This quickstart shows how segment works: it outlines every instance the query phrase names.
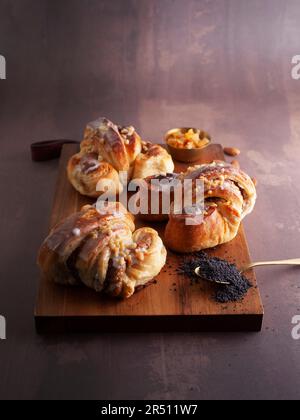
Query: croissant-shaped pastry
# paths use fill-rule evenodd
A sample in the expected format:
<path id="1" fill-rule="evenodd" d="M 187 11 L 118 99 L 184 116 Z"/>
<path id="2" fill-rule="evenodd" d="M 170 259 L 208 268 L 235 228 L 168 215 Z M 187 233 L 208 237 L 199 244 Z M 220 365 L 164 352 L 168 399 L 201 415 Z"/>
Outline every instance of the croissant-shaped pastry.
<path id="1" fill-rule="evenodd" d="M 165 264 L 167 252 L 157 232 L 150 228 L 143 228 L 136 231 L 133 216 L 119 203 L 108 203 L 104 209 L 98 210 L 93 206 L 86 206 L 79 212 L 72 215 L 53 228 L 41 247 L 38 258 L 38 263 L 45 277 L 49 281 L 64 285 L 78 285 L 82 284 L 98 292 L 104 292 L 114 297 L 128 298 L 134 293 L 136 289 L 146 285 L 157 276 Z"/>
<path id="2" fill-rule="evenodd" d="M 176 179 L 184 183 L 185 180 L 191 180 L 193 191 L 196 192 L 196 180 L 202 180 L 204 184 L 204 208 L 195 206 L 191 209 L 185 209 L 181 212 L 174 211 L 174 206 L 171 206 L 165 233 L 165 245 L 173 251 L 181 253 L 189 253 L 213 247 L 231 241 L 237 235 L 241 222 L 245 216 L 252 212 L 256 201 L 256 189 L 250 177 L 240 170 L 230 164 L 223 162 L 215 162 L 196 166 L 188 169 L 185 173 L 177 175 Z M 154 217 L 160 217 L 163 221 L 164 214 Z M 151 178 L 147 180 L 149 185 Z M 202 218 L 199 223 L 199 215 Z M 145 216 L 149 220 L 150 216 Z"/>
<path id="3" fill-rule="evenodd" d="M 87 125 L 81 147 L 80 152 L 71 158 L 68 164 L 67 171 L 69 179 L 75 189 L 83 195 L 94 197 L 99 197 L 104 192 L 111 195 L 116 195 L 122 192 L 125 182 L 120 176 L 120 172 L 125 173 L 127 177 L 127 182 L 133 178 L 142 178 L 152 175 L 166 173 L 174 170 L 174 166 L 171 156 L 161 146 L 148 144 L 146 146 L 133 127 L 120 127 L 105 118 L 101 118 Z"/>

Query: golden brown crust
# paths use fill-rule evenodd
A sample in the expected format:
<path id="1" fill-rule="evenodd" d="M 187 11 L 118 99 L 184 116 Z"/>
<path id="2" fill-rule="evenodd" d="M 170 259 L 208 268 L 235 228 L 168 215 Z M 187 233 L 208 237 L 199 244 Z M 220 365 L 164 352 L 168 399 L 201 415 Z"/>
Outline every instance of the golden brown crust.
<path id="1" fill-rule="evenodd" d="M 88 124 L 84 134 L 84 139 L 81 144 L 81 151 L 70 159 L 67 170 L 69 179 L 75 189 L 83 195 L 94 197 L 98 197 L 105 192 L 114 196 L 122 192 L 123 186 L 119 177 L 119 172 L 124 171 L 130 176 L 132 170 L 131 166 L 136 156 L 141 152 L 142 146 L 141 139 L 135 131 L 128 128 L 120 128 L 104 117 Z"/>
<path id="2" fill-rule="evenodd" d="M 141 150 L 141 140 L 135 131 L 129 136 L 121 133 L 122 129 L 117 126 L 113 123 L 105 118 L 102 118 L 89 124 L 91 132 L 90 136 L 93 148 L 96 148 L 100 156 L 102 156 L 103 160 L 110 164 L 118 171 L 129 171 L 132 161 Z M 86 147 L 86 142 L 90 140 L 85 140 L 83 147 Z"/>
<path id="3" fill-rule="evenodd" d="M 174 251 L 182 253 L 188 253 L 214 247 L 223 243 L 229 242 L 237 235 L 241 221 L 247 215 L 253 210 L 256 199 L 256 189 L 250 177 L 240 170 L 232 165 L 222 162 L 213 162 L 213 163 L 191 167 L 185 173 L 178 175 L 177 180 L 183 182 L 188 179 L 192 180 L 193 192 L 197 188 L 196 181 L 201 180 L 204 186 L 204 208 L 202 212 L 191 215 L 189 211 L 182 214 L 178 214 L 171 210 L 168 216 L 168 222 L 165 233 L 165 243 L 167 247 Z M 146 180 L 148 185 L 149 209 L 151 208 L 151 192 L 153 188 L 151 185 L 152 176 Z M 163 220 L 167 215 L 160 214 L 153 216 L 153 220 Z M 151 220 L 151 215 L 142 217 Z M 160 208 L 162 207 L 160 196 Z"/>
<path id="4" fill-rule="evenodd" d="M 183 253 L 190 253 L 214 247 L 221 244 L 231 241 L 236 235 L 238 231 L 240 223 L 240 214 L 228 204 L 223 204 L 218 208 L 210 208 L 206 210 L 202 223 L 193 225 L 187 225 L 187 215 L 175 215 L 171 214 L 165 232 L 165 245 L 176 252 Z"/>
<path id="5" fill-rule="evenodd" d="M 86 206 L 79 212 L 72 215 L 52 229 L 49 235 L 44 242 L 39 252 L 38 263 L 45 277 L 49 281 L 65 285 L 78 285 L 83 284 L 98 292 L 102 291 L 114 297 L 128 298 L 134 293 L 137 286 L 145 285 L 149 282 L 160 272 L 166 261 L 166 251 L 163 244 L 156 231 L 149 228 L 140 229 L 134 233 L 135 229 L 133 218 L 120 203 L 109 203 L 105 209 L 97 209 L 92 206 Z"/>
<path id="6" fill-rule="evenodd" d="M 123 187 L 120 181 L 118 173 L 110 164 L 99 159 L 97 153 L 86 153 L 80 152 L 72 157 L 68 162 L 67 173 L 70 181 L 77 191 L 78 191 L 83 195 L 96 198 L 105 192 L 105 186 L 107 186 L 111 195 L 115 195 L 121 193 L 123 189 Z"/>
<path id="7" fill-rule="evenodd" d="M 103 188 L 96 192 L 96 187 L 101 179 L 106 179 L 112 183 L 112 187 L 109 190 L 112 194 L 121 192 L 123 188 L 122 184 L 123 180 L 120 181 L 119 171 L 126 172 L 128 182 L 133 178 L 143 178 L 149 175 L 164 173 L 174 170 L 172 159 L 166 150 L 157 145 L 148 145 L 147 151 L 143 150 L 143 142 L 133 127 L 120 127 L 105 118 L 101 118 L 88 124 L 84 134 L 84 139 L 81 144 L 81 148 L 80 153 L 71 158 L 68 167 L 68 177 L 74 188 L 84 195 L 94 197 L 98 197 L 103 193 Z M 84 168 L 87 164 L 90 168 L 87 174 Z M 90 165 L 86 162 L 91 161 Z"/>
<path id="8" fill-rule="evenodd" d="M 133 179 L 144 179 L 150 176 L 157 175 L 165 174 L 174 172 L 175 167 L 172 158 L 166 150 L 162 146 L 158 145 L 152 145 L 148 143 L 145 147 L 142 153 L 137 156 L 134 166 Z"/>
<path id="9" fill-rule="evenodd" d="M 196 166 L 188 169 L 188 171 L 182 175 L 182 179 L 193 179 L 191 180 L 203 179 L 204 182 L 206 198 L 212 199 L 214 197 L 218 198 L 229 197 L 233 194 L 234 197 L 239 197 L 242 193 L 243 205 L 241 216 L 243 218 L 253 210 L 256 200 L 256 189 L 252 180 L 246 173 L 231 164 L 219 161 L 214 163 Z M 210 190 L 214 193 L 210 195 Z"/>

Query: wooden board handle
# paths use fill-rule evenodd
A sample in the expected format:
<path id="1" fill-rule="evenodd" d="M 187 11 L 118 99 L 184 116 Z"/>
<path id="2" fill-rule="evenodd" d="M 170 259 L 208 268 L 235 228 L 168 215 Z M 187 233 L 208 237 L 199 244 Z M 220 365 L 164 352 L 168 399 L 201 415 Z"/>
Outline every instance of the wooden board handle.
<path id="1" fill-rule="evenodd" d="M 37 162 L 40 161 L 45 161 L 58 158 L 60 157 L 63 145 L 66 144 L 79 144 L 80 142 L 75 140 L 63 139 L 58 139 L 56 140 L 50 140 L 32 143 L 31 146 L 31 154 L 32 160 Z"/>

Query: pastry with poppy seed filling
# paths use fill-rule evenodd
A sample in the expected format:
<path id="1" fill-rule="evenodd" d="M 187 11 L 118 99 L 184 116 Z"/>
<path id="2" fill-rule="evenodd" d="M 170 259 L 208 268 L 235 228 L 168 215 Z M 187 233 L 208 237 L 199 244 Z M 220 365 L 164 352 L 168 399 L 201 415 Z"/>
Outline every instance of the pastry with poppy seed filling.
<path id="1" fill-rule="evenodd" d="M 254 183 L 248 175 L 239 169 L 230 164 L 218 161 L 210 164 L 205 164 L 189 168 L 186 172 L 180 175 L 180 180 L 191 180 L 193 184 L 198 180 L 202 181 L 204 185 L 204 206 L 201 223 L 188 223 L 200 215 L 187 213 L 179 214 L 171 211 L 165 234 L 165 243 L 167 247 L 174 251 L 181 253 L 189 253 L 215 247 L 233 240 L 237 235 L 241 222 L 247 215 L 251 213 L 255 205 L 257 195 Z"/>
<path id="2" fill-rule="evenodd" d="M 72 215 L 53 228 L 41 247 L 38 258 L 38 263 L 45 278 L 49 281 L 64 285 L 84 285 L 98 292 L 103 292 L 113 297 L 129 298 L 140 287 L 151 283 L 165 265 L 167 253 L 162 241 L 157 232 L 150 228 L 142 228 L 135 231 L 134 217 L 119 203 L 111 203 L 104 208 L 99 210 L 93 206 L 86 206 L 79 212 Z"/>

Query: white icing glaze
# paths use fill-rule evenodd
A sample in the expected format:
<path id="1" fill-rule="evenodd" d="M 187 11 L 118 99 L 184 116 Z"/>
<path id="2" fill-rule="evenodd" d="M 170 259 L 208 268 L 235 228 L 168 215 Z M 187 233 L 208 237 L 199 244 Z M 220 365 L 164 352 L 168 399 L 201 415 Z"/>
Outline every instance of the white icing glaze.
<path id="1" fill-rule="evenodd" d="M 100 162 L 96 160 L 94 161 L 93 161 L 91 166 L 84 172 L 87 174 L 88 174 L 96 170 L 100 167 Z"/>

